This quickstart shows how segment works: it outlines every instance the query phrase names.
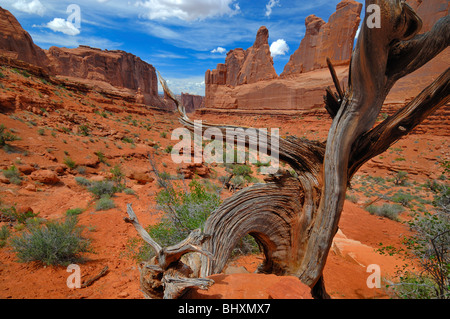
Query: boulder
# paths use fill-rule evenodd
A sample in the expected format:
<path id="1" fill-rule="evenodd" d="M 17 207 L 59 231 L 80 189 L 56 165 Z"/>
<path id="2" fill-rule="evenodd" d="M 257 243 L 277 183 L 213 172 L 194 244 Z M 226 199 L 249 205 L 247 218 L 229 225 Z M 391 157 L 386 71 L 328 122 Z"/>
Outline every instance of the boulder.
<path id="1" fill-rule="evenodd" d="M 52 185 L 58 183 L 60 180 L 58 176 L 54 171 L 48 170 L 37 170 L 39 171 L 34 171 L 30 176 L 32 180 L 45 184 Z"/>

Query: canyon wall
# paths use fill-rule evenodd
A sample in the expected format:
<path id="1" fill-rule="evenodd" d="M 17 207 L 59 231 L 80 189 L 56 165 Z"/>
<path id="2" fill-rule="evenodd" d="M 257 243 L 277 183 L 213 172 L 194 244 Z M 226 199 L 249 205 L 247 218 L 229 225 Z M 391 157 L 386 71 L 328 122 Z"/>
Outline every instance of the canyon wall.
<path id="1" fill-rule="evenodd" d="M 343 0 L 336 6 L 336 11 L 330 18 L 328 23 L 313 15 L 306 18 L 306 33 L 297 51 L 292 55 L 281 76 L 277 76 L 274 69 L 268 43 L 269 33 L 266 27 L 261 27 L 258 31 L 254 45 L 245 51 L 241 49 L 236 49 L 228 52 L 225 63 L 217 65 L 216 69 L 207 71 L 205 77 L 205 107 L 217 109 L 260 110 L 306 110 L 323 106 L 323 97 L 326 87 L 332 85 L 331 79 L 326 68 L 326 57 L 330 57 L 337 68 L 338 73 L 342 80 L 346 78 L 354 40 L 360 22 L 361 4 L 352 0 Z"/>
<path id="2" fill-rule="evenodd" d="M 258 33 L 254 46 L 247 50 L 235 49 L 228 53 L 224 64 L 218 64 L 216 70 L 206 71 L 205 110 L 234 110 L 255 113 L 259 110 L 262 114 L 271 112 L 298 111 L 307 111 L 324 108 L 323 96 L 327 87 L 334 87 L 325 61 L 328 56 L 336 67 L 337 74 L 343 87 L 348 87 L 348 67 L 353 47 L 355 36 L 359 26 L 362 7 L 361 3 L 351 0 L 343 0 L 336 7 L 336 11 L 327 22 L 312 14 L 305 20 L 306 31 L 298 49 L 293 53 L 280 76 L 273 76 L 273 64 L 269 53 L 255 45 L 263 43 L 267 49 L 266 37 L 260 31 L 268 29 L 263 27 Z M 450 67 L 450 49 L 447 48 L 444 52 L 415 72 L 399 81 L 393 88 L 386 101 L 388 103 L 402 103 L 416 96 L 444 70 Z M 408 2 L 423 20 L 422 34 L 429 31 L 438 19 L 449 14 L 450 0 L 409 0 Z M 247 63 L 248 50 L 264 58 L 252 59 L 253 63 L 259 63 L 260 67 L 252 67 L 260 72 L 247 74 L 247 69 L 241 67 Z"/>
<path id="3" fill-rule="evenodd" d="M 158 81 L 155 68 L 134 55 L 120 50 L 109 51 L 83 46 L 73 49 L 52 47 L 48 50 L 44 50 L 35 45 L 29 33 L 24 30 L 16 18 L 8 11 L 0 7 L 0 54 L 9 58 L 23 61 L 41 68 L 50 75 L 78 82 L 104 90 L 135 96 L 139 88 L 143 99 L 138 99 L 145 104 L 168 109 L 165 101 L 158 96 Z"/>

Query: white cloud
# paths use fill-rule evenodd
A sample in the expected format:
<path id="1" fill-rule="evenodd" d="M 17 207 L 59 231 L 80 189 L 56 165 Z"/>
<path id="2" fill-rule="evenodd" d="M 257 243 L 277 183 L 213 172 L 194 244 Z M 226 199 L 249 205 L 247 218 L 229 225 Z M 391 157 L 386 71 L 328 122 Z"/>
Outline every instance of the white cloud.
<path id="1" fill-rule="evenodd" d="M 80 30 L 78 29 L 70 22 L 60 18 L 56 18 L 49 22 L 48 22 L 46 26 L 50 29 L 56 32 L 61 32 L 67 35 L 74 36 L 80 34 Z"/>
<path id="2" fill-rule="evenodd" d="M 288 45 L 284 39 L 279 39 L 271 44 L 270 49 L 272 57 L 274 57 L 286 55 L 286 54 L 289 50 L 289 46 Z"/>
<path id="3" fill-rule="evenodd" d="M 217 16 L 230 15 L 230 16 L 234 15 L 240 11 L 239 4 L 233 4 L 234 0 L 147 0 L 143 1 L 139 1 L 134 5 L 145 8 L 147 12 L 141 15 L 151 20 L 166 20 L 170 18 L 178 18 L 185 21 L 203 20 L 209 18 Z"/>
<path id="4" fill-rule="evenodd" d="M 227 52 L 227 50 L 225 48 L 221 47 L 217 47 L 217 48 L 211 51 L 211 53 L 218 53 L 223 54 Z"/>
<path id="5" fill-rule="evenodd" d="M 279 0 L 270 0 L 268 4 L 266 6 L 266 12 L 265 14 L 268 18 L 272 13 L 272 11 L 275 6 L 279 6 Z"/>
<path id="6" fill-rule="evenodd" d="M 205 80 L 203 75 L 198 77 L 182 78 L 167 78 L 166 81 L 169 86 L 170 90 L 176 94 L 187 93 L 191 94 L 205 96 Z M 162 88 L 160 88 L 159 91 L 162 92 Z"/>
<path id="7" fill-rule="evenodd" d="M 46 10 L 46 9 L 39 0 L 26 1 L 24 0 L 18 0 L 12 4 L 13 7 L 18 10 L 26 13 L 33 14 L 37 14 L 41 16 L 43 16 Z"/>
<path id="8" fill-rule="evenodd" d="M 86 45 L 92 47 L 111 50 L 118 49 L 122 48 L 123 43 L 114 42 L 108 39 L 96 37 L 82 37 L 84 36 L 71 37 L 61 34 L 56 34 L 52 32 L 40 32 L 38 33 L 30 33 L 34 42 L 42 48 L 47 49 L 52 46 L 64 47 L 71 48 L 75 48 L 81 45 Z"/>

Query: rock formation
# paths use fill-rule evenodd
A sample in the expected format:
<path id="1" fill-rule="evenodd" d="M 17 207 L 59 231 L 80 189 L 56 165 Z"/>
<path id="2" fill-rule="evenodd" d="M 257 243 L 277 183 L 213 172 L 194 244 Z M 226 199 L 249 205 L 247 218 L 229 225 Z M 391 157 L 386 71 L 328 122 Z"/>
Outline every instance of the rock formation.
<path id="1" fill-rule="evenodd" d="M 302 78 L 296 77 L 301 73 L 326 67 L 326 57 L 331 57 L 333 61 L 339 65 L 348 64 L 352 51 L 354 39 L 360 20 L 361 4 L 352 0 L 344 0 L 337 5 L 337 12 L 332 15 L 328 23 L 313 15 L 306 19 L 307 32 L 299 48 L 293 55 L 282 76 L 278 77 L 274 69 L 268 42 L 269 33 L 266 27 L 260 27 L 254 45 L 245 51 L 241 49 L 236 49 L 227 53 L 225 64 L 218 64 L 216 70 L 206 71 L 205 107 L 217 109 L 268 110 L 306 110 L 316 107 L 321 107 L 323 103 L 323 94 L 327 86 L 332 85 L 328 70 L 318 70 L 309 74 Z M 347 73 L 345 69 L 338 69 L 343 75 Z"/>
<path id="2" fill-rule="evenodd" d="M 226 63 L 217 65 L 217 69 L 211 71 L 207 70 L 205 80 L 206 84 L 235 86 L 239 85 L 255 83 L 259 81 L 273 79 L 278 77 L 274 67 L 270 51 L 270 47 L 268 43 L 269 33 L 268 29 L 263 26 L 258 31 L 254 45 L 245 51 L 240 48 L 231 51 L 227 54 Z"/>
<path id="3" fill-rule="evenodd" d="M 336 6 L 336 12 L 332 14 L 327 24 L 320 18 L 314 15 L 308 16 L 305 21 L 306 29 L 305 35 L 297 51 L 291 57 L 282 74 L 282 76 L 306 72 L 326 67 L 326 59 L 330 58 L 335 65 L 349 64 L 352 52 L 354 39 L 361 20 L 360 16 L 362 8 L 362 4 L 352 0 L 343 0 Z"/>
<path id="4" fill-rule="evenodd" d="M 261 28 L 254 46 L 246 51 L 242 49 L 236 49 L 229 52 L 224 64 L 218 64 L 216 70 L 206 71 L 205 112 L 210 109 L 219 110 L 234 110 L 253 113 L 261 113 L 297 111 L 307 111 L 316 109 L 323 109 L 323 96 L 326 88 L 333 85 L 330 74 L 326 66 L 326 57 L 330 58 L 336 67 L 337 74 L 343 87 L 347 87 L 348 65 L 351 57 L 355 36 L 360 23 L 361 3 L 351 0 L 342 0 L 336 7 L 336 12 L 332 14 L 327 23 L 319 17 L 311 15 L 305 19 L 306 29 L 305 35 L 298 49 L 291 57 L 280 77 L 262 76 L 271 74 L 270 69 L 271 65 L 265 60 L 252 59 L 252 63 L 262 63 L 257 76 L 250 77 L 247 65 L 251 64 L 249 58 L 249 52 L 253 52 L 259 42 L 258 38 L 264 39 L 264 28 Z M 446 50 L 420 69 L 401 80 L 395 85 L 387 99 L 386 103 L 401 103 L 419 94 L 421 90 L 432 82 L 442 71 L 450 66 L 450 48 Z M 437 20 L 449 13 L 450 2 L 446 0 L 410 0 L 408 2 L 423 20 L 423 27 L 421 33 L 429 31 Z M 247 81 L 241 81 L 245 77 Z M 259 68 L 252 64 L 255 69 Z"/>
<path id="5" fill-rule="evenodd" d="M 15 17 L 9 12 L 0 7 L 0 54 L 16 60 L 20 60 L 42 68 L 51 75 L 66 78 L 89 85 L 98 87 L 104 90 L 121 92 L 134 96 L 140 87 L 144 104 L 165 108 L 164 101 L 158 96 L 158 81 L 155 68 L 134 55 L 120 50 L 103 50 L 86 46 L 80 46 L 74 49 L 52 47 L 48 50 L 43 50 L 35 45 L 31 37 L 22 27 Z"/>
<path id="6" fill-rule="evenodd" d="M 198 109 L 202 108 L 204 105 L 204 97 L 202 96 L 189 94 L 187 93 L 182 93 L 181 96 L 181 104 L 184 106 L 187 113 L 191 113 Z"/>
<path id="7" fill-rule="evenodd" d="M 24 30 L 16 18 L 8 11 L 0 7 L 0 54 L 4 55 L 11 58 L 21 60 L 31 64 L 33 64 L 48 70 L 49 64 L 49 60 L 46 55 L 44 50 L 35 45 L 29 33 Z"/>

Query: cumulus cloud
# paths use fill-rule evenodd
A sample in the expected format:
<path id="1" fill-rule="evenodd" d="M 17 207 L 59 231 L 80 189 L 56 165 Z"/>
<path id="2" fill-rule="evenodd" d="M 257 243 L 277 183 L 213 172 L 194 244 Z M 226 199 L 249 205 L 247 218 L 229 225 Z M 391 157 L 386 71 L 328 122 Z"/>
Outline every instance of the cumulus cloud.
<path id="1" fill-rule="evenodd" d="M 26 1 L 24 0 L 18 0 L 12 4 L 13 7 L 18 10 L 26 13 L 33 14 L 37 14 L 41 16 L 43 16 L 46 10 L 46 9 L 39 0 Z"/>
<path id="2" fill-rule="evenodd" d="M 178 18 L 185 21 L 203 20 L 214 16 L 233 15 L 240 11 L 239 4 L 234 4 L 235 0 L 146 0 L 144 1 L 137 1 L 136 6 L 145 8 L 146 12 L 142 16 L 152 20 L 165 20 L 171 18 Z"/>
<path id="3" fill-rule="evenodd" d="M 266 12 L 265 14 L 268 18 L 272 13 L 273 9 L 275 6 L 279 6 L 279 0 L 270 0 L 268 4 L 266 6 Z"/>
<path id="4" fill-rule="evenodd" d="M 284 39 L 279 39 L 271 44 L 270 49 L 272 57 L 274 57 L 286 55 L 286 54 L 289 50 L 289 46 L 288 45 Z"/>
<path id="5" fill-rule="evenodd" d="M 56 18 L 51 21 L 47 23 L 46 27 L 56 32 L 61 32 L 67 35 L 74 36 L 80 34 L 80 30 L 75 27 L 73 23 L 60 18 Z"/>
<path id="6" fill-rule="evenodd" d="M 211 53 L 218 53 L 223 54 L 227 52 L 227 50 L 225 48 L 221 47 L 217 47 L 217 48 L 211 51 Z"/>

